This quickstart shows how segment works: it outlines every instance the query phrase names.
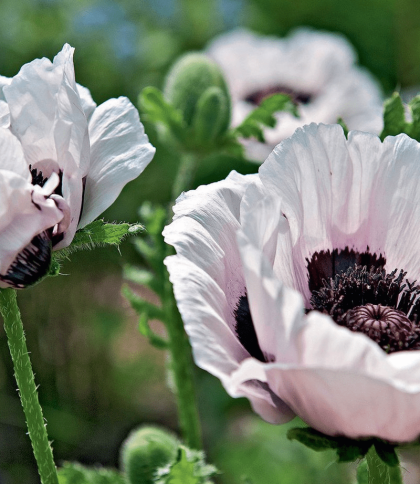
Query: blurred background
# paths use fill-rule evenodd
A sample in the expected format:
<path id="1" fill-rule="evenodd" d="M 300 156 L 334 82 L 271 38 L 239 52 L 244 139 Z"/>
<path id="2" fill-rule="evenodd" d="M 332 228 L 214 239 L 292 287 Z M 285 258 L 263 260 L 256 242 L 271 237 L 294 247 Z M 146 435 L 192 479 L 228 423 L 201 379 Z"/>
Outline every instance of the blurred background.
<path id="1" fill-rule="evenodd" d="M 43 55 L 52 59 L 66 41 L 75 47 L 76 81 L 89 88 L 98 105 L 110 97 L 128 96 L 135 105 L 141 88 L 151 85 L 161 88 L 165 74 L 176 58 L 184 52 L 201 49 L 216 35 L 243 25 L 263 34 L 284 36 L 294 27 L 303 25 L 344 34 L 357 50 L 360 63 L 376 76 L 385 93 L 420 85 L 420 10 L 415 1 L 393 0 L 126 0 L 117 1 L 96 0 L 0 0 L 0 74 L 11 77 L 25 63 Z M 120 295 L 124 263 L 142 264 L 129 239 L 119 249 L 103 248 L 76 254 L 63 267 L 64 275 L 19 293 L 29 347 L 56 461 L 75 460 L 91 465 L 118 466 L 118 451 L 120 444 L 134 426 L 147 422 L 161 424 L 178 431 L 174 398 L 165 381 L 165 353 L 151 347 L 137 330 L 137 317 Z M 217 482 L 235 484 L 250 482 L 255 484 L 332 483 L 348 482 L 348 468 L 334 464 L 332 454 L 312 454 L 299 444 L 287 442 L 286 427 L 269 426 L 253 415 L 247 401 L 228 398 L 217 379 L 197 370 L 198 393 L 208 459 L 222 470 Z M 36 470 L 18 397 L 4 331 L 0 328 L 0 484 L 38 483 Z M 171 186 L 178 162 L 176 154 L 159 145 L 152 127 L 146 124 L 146 131 L 157 150 L 155 158 L 138 180 L 128 185 L 104 218 L 110 221 L 138 221 L 137 207 L 145 200 L 163 203 L 169 202 Z M 256 172 L 258 165 L 219 156 L 208 160 L 200 166 L 193 184 L 209 183 L 225 177 L 232 168 L 243 173 Z"/>

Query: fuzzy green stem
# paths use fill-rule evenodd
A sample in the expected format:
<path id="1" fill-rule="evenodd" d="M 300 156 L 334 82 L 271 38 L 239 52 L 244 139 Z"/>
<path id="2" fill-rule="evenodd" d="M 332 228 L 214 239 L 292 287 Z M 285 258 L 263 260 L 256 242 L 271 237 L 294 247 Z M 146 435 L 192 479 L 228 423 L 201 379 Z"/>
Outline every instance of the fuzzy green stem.
<path id="1" fill-rule="evenodd" d="M 58 480 L 56 468 L 54 463 L 52 451 L 48 438 L 44 419 L 41 407 L 39 403 L 34 377 L 25 338 L 23 327 L 17 302 L 16 291 L 12 289 L 0 289 L 0 311 L 3 317 L 5 330 L 8 340 L 8 344 L 13 362 L 16 380 L 23 409 L 25 414 L 29 437 L 30 437 L 42 484 L 58 484 Z"/>
<path id="2" fill-rule="evenodd" d="M 179 313 L 173 293 L 172 285 L 167 278 L 165 290 L 165 304 L 166 326 L 168 333 L 169 345 L 169 349 L 171 353 L 171 366 L 175 385 L 179 420 L 182 433 L 186 443 L 190 447 L 196 449 L 202 449 L 200 423 L 194 385 L 193 364 L 191 352 L 191 347 L 184 329 L 183 322 Z"/>
<path id="3" fill-rule="evenodd" d="M 390 467 L 381 460 L 378 456 L 374 447 L 372 446 L 366 456 L 367 461 L 368 473 L 368 484 L 402 484 L 402 479 L 400 466 Z"/>
<path id="4" fill-rule="evenodd" d="M 176 201 L 176 199 L 182 192 L 191 188 L 192 182 L 194 178 L 198 162 L 198 158 L 196 154 L 190 152 L 182 154 L 178 170 L 172 189 L 172 200 Z"/>

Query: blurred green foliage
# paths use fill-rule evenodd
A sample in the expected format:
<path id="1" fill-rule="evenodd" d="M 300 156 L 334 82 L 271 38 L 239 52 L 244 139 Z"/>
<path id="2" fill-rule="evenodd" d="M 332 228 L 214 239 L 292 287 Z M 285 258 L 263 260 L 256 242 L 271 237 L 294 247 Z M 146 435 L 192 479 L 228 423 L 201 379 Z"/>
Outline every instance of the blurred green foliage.
<path id="1" fill-rule="evenodd" d="M 305 25 L 343 33 L 356 48 L 360 60 L 379 80 L 387 95 L 395 88 L 420 85 L 420 9 L 414 0 L 204 0 L 20 0 L 1 0 L 0 31 L 0 74 L 13 77 L 24 63 L 43 56 L 52 58 L 66 41 L 75 47 L 76 80 L 89 88 L 98 104 L 111 97 L 126 95 L 135 103 L 141 90 L 149 85 L 162 89 L 166 72 L 179 55 L 189 51 L 203 49 L 208 41 L 219 33 L 242 25 L 269 35 L 285 35 L 296 26 Z M 126 262 L 139 263 L 131 241 L 126 241 L 119 250 L 107 247 L 72 255 L 72 261 L 64 261 L 61 272 L 68 275 L 48 280 L 19 294 L 27 337 L 48 429 L 57 461 L 76 460 L 88 465 L 118 466 L 118 447 L 133 427 L 144 422 L 154 422 L 177 430 L 174 398 L 165 383 L 165 355 L 147 343 L 137 330 L 137 318 L 120 295 L 122 266 Z M 271 426 L 252 416 L 247 401 L 230 399 L 215 378 L 197 370 L 201 409 L 209 459 L 224 473 L 215 479 L 219 483 L 238 484 L 338 483 L 347 482 L 347 468 L 332 464 L 333 456 L 312 453 L 299 444 L 286 441 L 286 427 Z M 0 484 L 37 483 L 36 471 L 15 386 L 9 354 L 3 331 L 0 344 Z M 144 200 L 160 203 L 170 202 L 172 185 L 179 162 L 178 155 L 159 143 L 154 127 L 145 122 L 146 131 L 157 150 L 154 160 L 140 177 L 126 187 L 118 200 L 105 214 L 105 220 L 138 222 L 138 208 Z M 242 173 L 255 173 L 258 165 L 226 155 L 212 155 L 201 161 L 194 180 L 194 186 L 223 179 L 233 168 Z M 153 293 L 141 293 L 153 302 Z"/>

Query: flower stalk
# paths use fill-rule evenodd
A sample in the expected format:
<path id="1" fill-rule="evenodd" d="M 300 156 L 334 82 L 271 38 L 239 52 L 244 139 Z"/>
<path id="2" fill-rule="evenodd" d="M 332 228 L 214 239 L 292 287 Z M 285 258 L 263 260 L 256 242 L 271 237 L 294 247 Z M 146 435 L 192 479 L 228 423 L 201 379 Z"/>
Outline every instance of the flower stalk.
<path id="1" fill-rule="evenodd" d="M 190 447 L 196 449 L 202 449 L 201 429 L 194 385 L 193 364 L 190 344 L 186 334 L 181 316 L 178 310 L 171 283 L 166 276 L 164 286 L 164 302 L 165 320 L 169 343 L 169 350 L 171 354 L 171 367 L 173 374 L 180 426 L 186 444 Z M 181 158 L 180 165 L 173 186 L 172 195 L 173 201 L 185 190 L 190 188 L 198 162 L 196 155 L 192 153 L 185 153 Z M 166 250 L 168 256 L 173 254 L 173 248 L 167 245 Z M 169 210 L 168 219 L 172 215 L 171 206 Z"/>
<path id="2" fill-rule="evenodd" d="M 402 480 L 400 464 L 394 467 L 390 467 L 381 460 L 378 456 L 374 447 L 372 446 L 366 456 L 368 472 L 368 484 L 402 484 Z"/>
<path id="3" fill-rule="evenodd" d="M 58 484 L 58 480 L 57 473 L 53 458 L 52 450 L 48 439 L 45 422 L 39 401 L 33 373 L 28 351 L 19 309 L 17 303 L 16 291 L 13 289 L 0 289 L 0 311 L 4 320 L 4 325 L 8 341 L 8 344 L 13 362 L 16 379 L 28 429 L 42 484 Z"/>
<path id="4" fill-rule="evenodd" d="M 184 191 L 190 189 L 193 181 L 198 163 L 198 156 L 194 153 L 188 152 L 182 154 L 177 174 L 173 184 L 172 191 L 172 200 L 175 201 L 178 196 Z"/>
<path id="5" fill-rule="evenodd" d="M 194 385 L 193 364 L 191 353 L 191 347 L 184 329 L 183 321 L 177 308 L 176 302 L 173 293 L 172 285 L 168 278 L 165 283 L 165 300 L 166 326 L 168 334 L 169 344 L 169 348 L 171 355 L 171 367 L 176 390 L 175 390 L 177 401 L 178 412 L 181 431 L 187 446 L 198 450 L 202 448 L 201 433 L 200 423 L 195 391 Z"/>

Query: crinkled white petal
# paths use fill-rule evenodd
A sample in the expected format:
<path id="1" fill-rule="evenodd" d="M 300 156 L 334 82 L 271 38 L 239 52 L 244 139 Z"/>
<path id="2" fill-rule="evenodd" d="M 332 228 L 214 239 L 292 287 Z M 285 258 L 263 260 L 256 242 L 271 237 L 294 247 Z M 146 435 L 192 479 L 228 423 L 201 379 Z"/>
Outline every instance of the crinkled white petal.
<path id="1" fill-rule="evenodd" d="M 282 200 L 282 210 L 290 227 L 290 234 L 280 235 L 279 245 L 290 248 L 289 255 L 279 256 L 274 264 L 277 275 L 282 278 L 282 268 L 276 263 L 283 264 L 285 258 L 293 261 L 295 268 L 295 277 L 290 279 L 290 270 L 286 267 L 285 282 L 295 281 L 293 286 L 309 298 L 307 283 L 306 259 L 318 251 L 349 248 L 361 252 L 366 251 L 368 246 L 371 253 L 381 254 L 386 257 L 386 269 L 390 272 L 396 268 L 408 271 L 408 277 L 414 280 L 420 277 L 420 250 L 411 242 L 419 237 L 420 199 L 416 181 L 420 175 L 420 167 L 416 161 L 420 155 L 420 145 L 405 135 L 386 138 L 383 144 L 376 136 L 367 133 L 351 132 L 347 141 L 339 126 L 312 125 L 297 130 L 293 136 L 279 144 L 260 169 L 260 177 L 263 184 L 274 196 Z"/>
<path id="2" fill-rule="evenodd" d="M 22 177 L 24 180 L 29 181 L 31 180 L 30 172 L 28 168 L 20 142 L 18 140 L 8 129 L 0 128 L 0 169 L 14 172 Z M 4 206 L 0 206 L 0 211 L 8 209 Z"/>
<path id="3" fill-rule="evenodd" d="M 79 227 L 83 227 L 92 221 L 114 202 L 126 183 L 136 178 L 145 168 L 154 156 L 155 149 L 149 142 L 139 118 L 138 112 L 127 98 L 122 97 L 109 100 L 97 107 L 92 115 L 89 125 L 89 131 L 91 147 L 91 156 L 89 170 L 87 177 L 83 209 Z"/>
<path id="4" fill-rule="evenodd" d="M 0 128 L 8 128 L 10 124 L 10 114 L 8 106 L 6 102 L 0 99 Z"/>
<path id="5" fill-rule="evenodd" d="M 71 218 L 68 230 L 60 246 L 68 245 L 74 235 L 79 220 L 83 193 L 82 179 L 86 176 L 89 165 L 89 142 L 87 121 L 82 106 L 75 81 L 73 62 L 73 48 L 66 44 L 52 62 L 45 58 L 35 60 L 23 66 L 19 72 L 3 90 L 10 110 L 10 128 L 21 142 L 27 162 L 48 178 L 53 172 L 62 174 L 62 191 L 67 204 L 70 208 Z"/>
<path id="6" fill-rule="evenodd" d="M 273 403 L 273 397 L 267 387 L 257 382 L 248 382 L 234 389 L 229 385 L 229 376 L 249 354 L 238 340 L 235 331 L 235 321 L 234 312 L 245 287 L 238 250 L 235 246 L 235 232 L 239 226 L 239 213 L 241 197 L 247 186 L 255 180 L 255 176 L 241 176 L 234 172 L 226 180 L 182 194 L 174 208 L 175 212 L 174 220 L 163 232 L 166 242 L 175 246 L 178 255 L 166 258 L 165 262 L 168 268 L 181 315 L 193 347 L 194 357 L 198 366 L 219 377 L 229 392 L 234 396 L 247 396 L 255 408 L 259 408 L 269 421 L 278 421 L 279 413 Z"/>
<path id="7" fill-rule="evenodd" d="M 10 84 L 11 80 L 11 78 L 8 78 L 0 75 L 0 100 L 5 100 L 3 90 L 4 87 Z"/>
<path id="8" fill-rule="evenodd" d="M 79 95 L 82 107 L 87 120 L 89 122 L 91 117 L 97 106 L 97 105 L 93 100 L 89 89 L 77 83 L 77 91 Z"/>
<path id="9" fill-rule="evenodd" d="M 57 207 L 53 200 L 38 192 L 42 190 L 40 186 L 34 186 L 26 179 L 18 174 L 8 170 L 0 169 L 0 274 L 5 275 L 7 270 L 18 254 L 36 235 L 56 225 L 63 218 L 63 214 Z"/>
<path id="10" fill-rule="evenodd" d="M 402 352 L 388 355 L 375 343 L 363 334 L 352 332 L 345 328 L 340 327 L 327 316 L 312 311 L 308 316 L 303 316 L 303 305 L 299 294 L 283 286 L 274 274 L 268 259 L 247 238 L 241 229 L 238 234 L 252 317 L 260 346 L 270 363 L 262 363 L 254 359 L 245 360 L 231 377 L 229 384 L 232 394 L 236 387 L 250 380 L 257 380 L 266 384 L 282 401 L 281 410 L 284 404 L 310 425 L 325 433 L 332 435 L 344 435 L 355 438 L 375 436 L 394 441 L 408 441 L 418 437 L 420 426 L 420 352 Z"/>

